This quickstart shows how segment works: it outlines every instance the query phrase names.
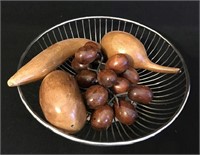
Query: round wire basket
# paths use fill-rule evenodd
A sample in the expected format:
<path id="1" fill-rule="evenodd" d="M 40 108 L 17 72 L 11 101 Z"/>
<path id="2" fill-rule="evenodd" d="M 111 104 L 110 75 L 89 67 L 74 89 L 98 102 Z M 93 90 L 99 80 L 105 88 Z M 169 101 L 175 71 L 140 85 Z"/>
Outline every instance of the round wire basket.
<path id="1" fill-rule="evenodd" d="M 153 72 L 141 69 L 137 70 L 139 74 L 140 78 L 139 84 L 141 84 L 149 86 L 153 92 L 154 96 L 152 101 L 149 105 L 137 104 L 136 109 L 138 113 L 138 117 L 133 125 L 123 125 L 118 121 L 114 120 L 110 127 L 106 130 L 102 131 L 95 131 L 91 126 L 89 121 L 87 121 L 83 129 L 79 132 L 73 135 L 70 135 L 52 125 L 45 119 L 39 104 L 39 88 L 42 80 L 25 85 L 17 87 L 19 94 L 24 105 L 34 118 L 43 125 L 55 133 L 68 139 L 86 144 L 106 146 L 123 145 L 131 144 L 145 140 L 156 135 L 170 125 L 178 116 L 186 103 L 190 90 L 190 83 L 188 70 L 183 58 L 180 53 L 169 41 L 156 31 L 140 23 L 126 19 L 114 17 L 102 16 L 89 16 L 66 21 L 55 26 L 47 30 L 32 41 L 28 46 L 22 55 L 19 62 L 18 69 L 43 50 L 55 43 L 68 38 L 86 38 L 100 43 L 103 36 L 109 31 L 118 30 L 130 33 L 139 39 L 145 46 L 149 59 L 154 62 L 161 65 L 177 67 L 181 68 L 181 73 L 175 74 L 165 74 Z M 70 68 L 68 64 L 69 59 L 58 68 L 70 72 Z"/>

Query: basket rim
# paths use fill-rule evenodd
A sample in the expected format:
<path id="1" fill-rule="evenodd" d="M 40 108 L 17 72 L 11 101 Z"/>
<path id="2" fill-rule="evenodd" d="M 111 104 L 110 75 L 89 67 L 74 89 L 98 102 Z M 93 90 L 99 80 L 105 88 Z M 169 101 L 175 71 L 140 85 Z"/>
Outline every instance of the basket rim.
<path id="1" fill-rule="evenodd" d="M 121 20 L 123 21 L 132 23 L 143 27 L 155 33 L 169 44 L 170 44 L 175 51 L 178 55 L 181 60 L 185 72 L 186 82 L 186 92 L 183 98 L 183 100 L 180 106 L 174 114 L 169 121 L 168 121 L 162 126 L 156 130 L 143 137 L 138 138 L 136 139 L 124 141 L 110 142 L 98 142 L 81 139 L 76 137 L 72 135 L 69 135 L 63 132 L 42 119 L 39 115 L 32 110 L 31 107 L 26 100 L 26 99 L 23 94 L 21 88 L 21 86 L 17 86 L 17 89 L 20 97 L 22 101 L 26 108 L 35 119 L 44 126 L 52 131 L 57 134 L 65 138 L 69 139 L 73 141 L 80 142 L 86 144 L 102 146 L 112 146 L 127 145 L 136 143 L 150 138 L 156 135 L 162 131 L 170 125 L 179 115 L 183 109 L 186 103 L 190 93 L 190 87 L 191 87 L 190 83 L 190 79 L 189 72 L 183 57 L 176 47 L 162 35 L 153 29 L 145 25 L 135 21 L 119 17 L 105 16 L 84 16 L 86 17 L 81 17 L 68 20 L 60 23 L 48 29 L 39 35 L 30 43 L 22 54 L 19 61 L 17 68 L 17 70 L 20 68 L 22 64 L 25 57 L 29 50 L 35 42 L 48 32 L 54 29 L 55 28 L 67 23 L 73 22 L 78 20 L 91 19 L 110 19 Z"/>

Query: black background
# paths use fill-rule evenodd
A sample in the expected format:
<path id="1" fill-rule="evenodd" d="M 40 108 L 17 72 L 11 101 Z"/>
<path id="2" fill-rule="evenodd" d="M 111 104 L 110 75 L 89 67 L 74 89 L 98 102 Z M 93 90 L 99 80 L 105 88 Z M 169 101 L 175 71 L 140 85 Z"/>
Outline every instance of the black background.
<path id="1" fill-rule="evenodd" d="M 183 2 L 161 2 L 157 1 L 139 2 L 134 1 L 124 2 L 113 1 L 109 2 L 51 2 L 1 2 L 2 19 L 1 24 L 1 51 L 2 56 L 1 61 L 2 75 L 1 87 L 2 91 L 1 116 L 1 129 L 2 153 L 24 153 L 28 154 L 47 153 L 51 153 L 55 154 L 62 153 L 91 153 L 95 154 L 100 153 L 119 153 L 121 154 L 130 153 L 157 154 L 172 153 L 176 154 L 181 153 L 187 154 L 199 152 L 199 103 L 198 99 L 199 95 L 199 8 L 199 2 Z M 180 115 L 169 127 L 154 137 L 142 142 L 127 146 L 107 147 L 102 147 L 90 146 L 73 142 L 55 134 L 44 127 L 33 118 L 23 105 L 21 101 L 16 88 L 8 88 L 6 82 L 11 75 L 15 72 L 21 55 L 29 43 L 42 32 L 51 27 L 63 21 L 79 17 L 88 16 L 92 15 L 103 15 L 120 17 L 140 22 L 156 30 L 172 42 L 181 53 L 185 60 L 189 70 L 191 81 L 191 92 L 187 103 Z"/>

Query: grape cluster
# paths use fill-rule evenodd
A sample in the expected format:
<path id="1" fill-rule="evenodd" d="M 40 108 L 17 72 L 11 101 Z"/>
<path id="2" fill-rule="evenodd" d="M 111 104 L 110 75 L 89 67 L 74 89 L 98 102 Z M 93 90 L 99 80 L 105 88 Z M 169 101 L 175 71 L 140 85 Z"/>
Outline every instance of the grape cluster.
<path id="1" fill-rule="evenodd" d="M 83 92 L 83 97 L 85 101 L 87 107 L 91 114 L 90 122 L 92 127 L 97 130 L 107 129 L 111 124 L 114 118 L 118 119 L 122 124 L 130 125 L 134 123 L 138 115 L 133 102 L 141 103 L 146 104 L 150 103 L 153 97 L 153 94 L 151 90 L 148 86 L 138 84 L 139 80 L 139 75 L 137 71 L 130 64 L 128 57 L 124 54 L 117 54 L 107 59 L 106 58 L 101 51 L 100 47 L 96 43 L 92 42 L 87 42 L 83 47 L 79 48 L 75 54 L 71 63 L 72 67 L 75 71 L 77 73 L 75 77 L 80 88 Z"/>

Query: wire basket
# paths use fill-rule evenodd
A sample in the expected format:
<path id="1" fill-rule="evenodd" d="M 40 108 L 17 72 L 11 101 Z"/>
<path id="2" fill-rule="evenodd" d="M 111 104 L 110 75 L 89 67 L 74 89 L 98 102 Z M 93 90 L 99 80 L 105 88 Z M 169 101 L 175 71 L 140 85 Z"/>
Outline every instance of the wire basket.
<path id="1" fill-rule="evenodd" d="M 189 94 L 190 88 L 189 74 L 183 58 L 179 52 L 169 41 L 156 31 L 148 27 L 137 22 L 125 19 L 105 16 L 91 16 L 89 17 L 84 17 L 66 21 L 51 28 L 46 31 L 33 40 L 22 55 L 19 62 L 18 69 L 25 64 L 36 55 L 51 45 L 59 41 L 70 38 L 86 38 L 100 43 L 101 39 L 107 32 L 115 30 L 125 31 L 137 37 L 144 45 L 151 61 L 161 65 L 177 67 L 181 68 L 182 73 L 176 74 L 165 74 L 152 72 L 140 69 L 137 70 L 139 74 L 140 78 L 139 84 L 143 84 L 149 86 L 153 92 L 154 96 L 153 100 L 149 105 L 137 104 L 136 109 L 138 113 L 138 117 L 133 125 L 124 125 L 115 120 L 107 130 L 98 132 L 92 129 L 89 120 L 82 130 L 76 134 L 70 135 L 48 123 L 44 117 L 39 104 L 39 88 L 42 80 L 32 83 L 17 87 L 20 96 L 26 108 L 36 120 L 49 129 L 59 135 L 71 140 L 87 144 L 104 146 L 123 145 L 131 144 L 145 140 L 157 134 L 169 126 L 178 116 L 182 110 L 187 100 Z M 70 72 L 70 70 L 67 64 L 68 59 L 66 62 L 62 64 L 59 68 Z"/>

